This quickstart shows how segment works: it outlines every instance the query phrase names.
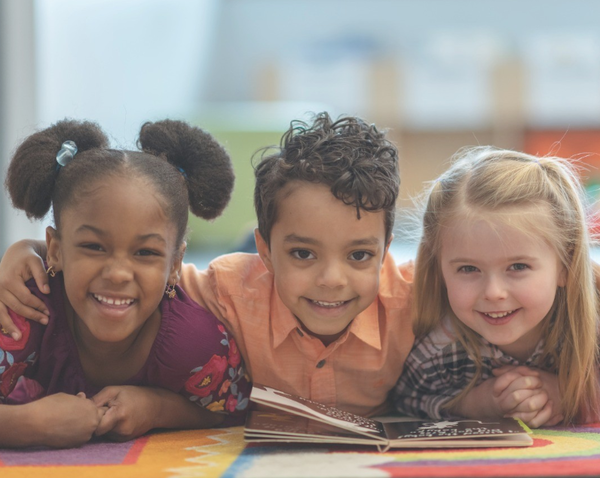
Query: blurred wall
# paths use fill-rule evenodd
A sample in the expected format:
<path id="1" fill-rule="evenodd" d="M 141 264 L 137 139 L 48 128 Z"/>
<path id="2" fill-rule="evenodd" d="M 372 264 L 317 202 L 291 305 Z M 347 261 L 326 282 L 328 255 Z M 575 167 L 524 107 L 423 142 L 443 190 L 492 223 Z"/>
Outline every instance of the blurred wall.
<path id="1" fill-rule="evenodd" d="M 1 160 L 5 166 L 11 151 L 26 134 L 65 117 L 93 119 L 101 124 L 118 147 L 132 147 L 141 123 L 162 117 L 185 118 L 212 131 L 232 153 L 238 177 L 230 209 L 214 223 L 195 222 L 192 243 L 200 247 L 231 247 L 254 222 L 251 200 L 253 178 L 250 157 L 259 146 L 276 142 L 293 118 L 324 109 L 334 114 L 357 114 L 387 130 L 400 149 L 402 181 L 400 207 L 410 207 L 410 198 L 447 166 L 448 157 L 464 145 L 491 144 L 545 154 L 550 149 L 562 154 L 593 153 L 600 149 L 592 140 L 600 129 L 600 3 L 596 0 L 311 0 L 300 2 L 257 0 L 0 0 L 0 42 Z M 17 217 L 3 195 L 0 206 L 0 247 L 20 237 L 41 236 L 43 229 Z"/>
<path id="2" fill-rule="evenodd" d="M 18 142 L 34 130 L 36 123 L 37 98 L 36 93 L 36 73 L 34 35 L 34 0 L 1 0 L 0 5 L 0 162 L 3 186 L 8 161 Z M 11 243 L 23 237 L 42 237 L 42 227 L 29 221 L 24 214 L 13 209 L 3 187 L 0 196 L 0 257 Z"/>

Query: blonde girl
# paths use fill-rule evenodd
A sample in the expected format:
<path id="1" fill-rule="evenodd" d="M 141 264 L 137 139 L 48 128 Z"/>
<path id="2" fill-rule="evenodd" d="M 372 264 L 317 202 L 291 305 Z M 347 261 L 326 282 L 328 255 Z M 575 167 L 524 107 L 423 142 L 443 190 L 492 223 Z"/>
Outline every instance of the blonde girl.
<path id="1" fill-rule="evenodd" d="M 412 415 L 435 418 L 462 416 L 476 418 L 515 416 L 534 426 L 596 420 L 598 416 L 598 312 L 582 189 L 572 163 L 556 157 L 540 158 L 519 152 L 482 147 L 460 151 L 448 171 L 431 185 L 423 217 L 423 232 L 418 251 L 415 275 L 415 333 L 417 340 L 394 392 L 394 400 L 398 410 Z"/>

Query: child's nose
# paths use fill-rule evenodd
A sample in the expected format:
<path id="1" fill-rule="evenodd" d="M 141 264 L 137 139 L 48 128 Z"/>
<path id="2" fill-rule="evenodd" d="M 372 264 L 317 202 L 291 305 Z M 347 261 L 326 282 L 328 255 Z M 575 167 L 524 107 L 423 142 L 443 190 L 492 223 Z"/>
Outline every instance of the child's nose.
<path id="1" fill-rule="evenodd" d="M 126 282 L 131 280 L 133 276 L 133 272 L 130 264 L 128 260 L 123 258 L 114 258 L 107 261 L 103 271 L 103 278 L 104 278 L 114 283 L 119 283 Z"/>
<path id="2" fill-rule="evenodd" d="M 341 264 L 336 261 L 331 261 L 324 263 L 317 280 L 317 285 L 330 288 L 340 287 L 346 285 L 347 279 L 344 269 L 343 264 Z"/>
<path id="3" fill-rule="evenodd" d="M 484 294 L 486 299 L 492 301 L 505 299 L 507 296 L 507 292 L 506 287 L 502 279 L 494 275 L 488 277 L 485 286 Z"/>

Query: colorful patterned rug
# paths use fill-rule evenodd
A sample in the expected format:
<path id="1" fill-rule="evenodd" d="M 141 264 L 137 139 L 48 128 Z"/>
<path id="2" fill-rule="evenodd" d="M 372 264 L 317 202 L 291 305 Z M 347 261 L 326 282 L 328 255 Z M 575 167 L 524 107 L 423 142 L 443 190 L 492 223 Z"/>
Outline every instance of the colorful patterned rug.
<path id="1" fill-rule="evenodd" d="M 396 450 L 381 454 L 370 448 L 361 447 L 272 445 L 266 446 L 244 446 L 242 428 L 157 433 L 123 444 L 97 442 L 72 450 L 0 450 L 0 478 L 97 478 L 101 477 L 118 478 L 189 478 L 208 477 L 239 478 L 308 477 L 312 478 L 413 477 L 530 477 L 591 476 L 600 474 L 600 424 L 577 428 L 555 428 L 535 431 L 533 447 L 509 449 L 433 450 Z"/>

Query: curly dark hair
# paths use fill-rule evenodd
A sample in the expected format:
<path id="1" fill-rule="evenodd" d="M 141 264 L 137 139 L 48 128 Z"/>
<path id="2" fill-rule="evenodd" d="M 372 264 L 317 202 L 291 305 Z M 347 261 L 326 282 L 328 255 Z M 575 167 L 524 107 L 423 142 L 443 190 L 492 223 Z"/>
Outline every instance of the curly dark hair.
<path id="1" fill-rule="evenodd" d="M 230 158 L 222 146 L 207 132 L 180 121 L 166 120 L 143 124 L 139 135 L 138 146 L 141 151 L 132 151 L 109 149 L 107 137 L 96 123 L 85 121 L 63 120 L 26 138 L 16 151 L 9 166 L 5 184 L 15 207 L 24 210 L 29 218 L 43 218 L 52 206 L 55 225 L 60 233 L 60 220 L 62 211 L 78 202 L 96 183 L 109 177 L 144 178 L 155 188 L 167 215 L 177 227 L 177 247 L 181 244 L 186 234 L 189 209 L 195 215 L 209 220 L 220 215 L 230 198 L 234 182 L 234 176 Z M 63 167 L 57 167 L 56 156 L 63 142 L 68 140 L 75 141 L 78 151 L 73 160 Z"/>
<path id="2" fill-rule="evenodd" d="M 365 211 L 385 211 L 385 221 L 386 241 L 390 238 L 395 220 L 395 209 L 400 183 L 397 148 L 375 126 L 355 117 L 341 117 L 335 122 L 324 112 L 315 116 L 311 125 L 301 121 L 293 121 L 281 140 L 279 147 L 269 147 L 260 152 L 260 161 L 255 167 L 256 180 L 254 198 L 259 231 L 266 244 L 270 245 L 270 232 L 278 217 L 278 194 L 289 182 L 298 180 L 328 185 L 334 197 L 356 208 L 359 219 L 361 209 Z"/>

